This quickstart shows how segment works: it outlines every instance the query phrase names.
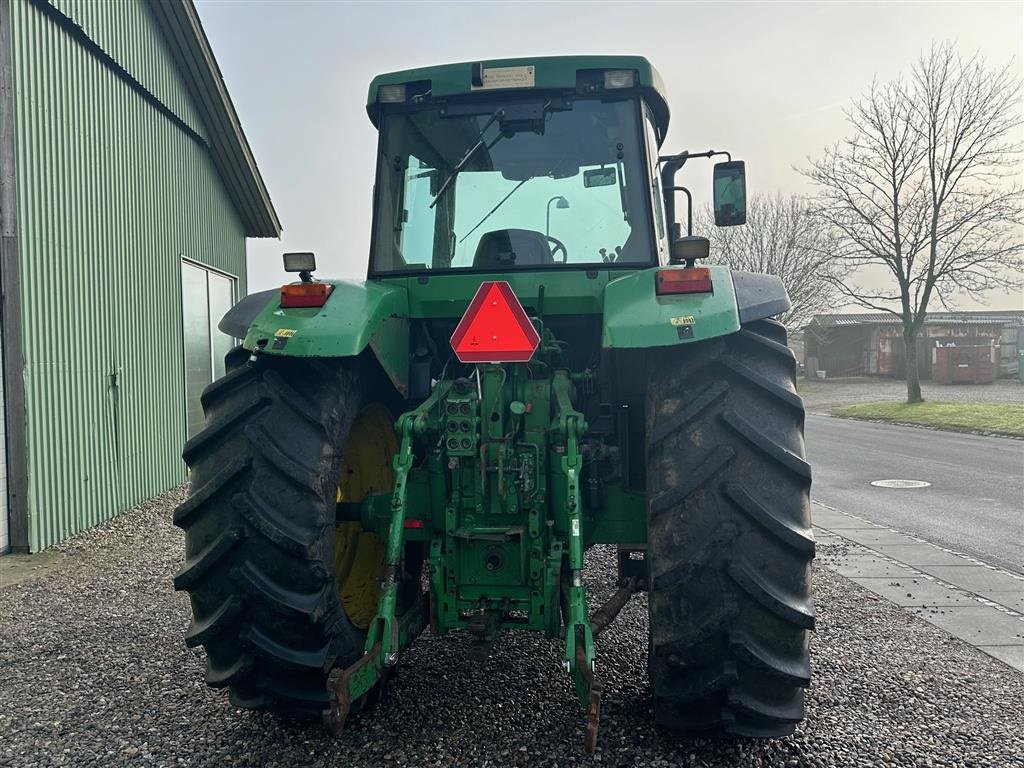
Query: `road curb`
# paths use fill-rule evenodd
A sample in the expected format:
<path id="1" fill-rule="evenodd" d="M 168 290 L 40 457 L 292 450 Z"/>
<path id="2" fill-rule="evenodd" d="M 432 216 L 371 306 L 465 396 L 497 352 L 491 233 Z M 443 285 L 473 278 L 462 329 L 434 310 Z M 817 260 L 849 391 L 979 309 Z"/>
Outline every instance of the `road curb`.
<path id="1" fill-rule="evenodd" d="M 964 434 L 982 437 L 995 437 L 1020 441 L 1024 441 L 1024 435 L 994 431 L 975 430 L 967 428 L 945 427 L 938 427 L 909 422 L 872 419 L 850 416 L 829 412 L 813 410 L 808 410 L 807 413 L 812 415 L 865 423 L 869 423 L 890 426 L 908 427 L 936 432 L 947 432 L 957 434 Z"/>

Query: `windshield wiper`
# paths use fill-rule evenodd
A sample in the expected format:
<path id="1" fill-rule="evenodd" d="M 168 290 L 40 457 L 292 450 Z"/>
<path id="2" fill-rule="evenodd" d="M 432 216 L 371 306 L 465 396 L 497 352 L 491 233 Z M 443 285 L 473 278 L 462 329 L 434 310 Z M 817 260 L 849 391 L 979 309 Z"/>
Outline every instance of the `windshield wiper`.
<path id="1" fill-rule="evenodd" d="M 471 230 L 458 241 L 459 243 L 463 242 L 474 232 L 494 213 L 521 187 L 531 178 L 527 178 L 522 180 L 483 217 Z"/>
<path id="2" fill-rule="evenodd" d="M 486 144 L 484 134 L 494 122 L 504 115 L 504 109 L 499 107 L 491 116 L 479 132 L 476 143 L 470 148 L 456 165 L 451 173 L 445 180 L 431 202 L 428 208 L 433 208 L 441 198 L 452 183 L 465 166 L 476 151 Z M 488 147 L 488 150 L 495 145 L 505 134 L 500 133 Z"/>

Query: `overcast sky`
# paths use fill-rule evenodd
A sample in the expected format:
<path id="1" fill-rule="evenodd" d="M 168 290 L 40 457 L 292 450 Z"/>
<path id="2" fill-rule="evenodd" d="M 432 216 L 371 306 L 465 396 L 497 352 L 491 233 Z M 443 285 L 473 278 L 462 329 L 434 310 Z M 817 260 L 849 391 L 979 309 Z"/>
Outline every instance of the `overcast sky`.
<path id="1" fill-rule="evenodd" d="M 920 50 L 935 40 L 955 40 L 965 54 L 979 50 L 994 64 L 1024 61 L 1024 2 L 819 3 L 551 2 L 452 2 L 368 3 L 220 0 L 197 0 L 197 8 L 284 229 L 282 240 L 249 240 L 249 291 L 281 284 L 280 253 L 290 250 L 315 250 L 321 276 L 364 277 L 367 262 L 376 133 L 365 114 L 368 81 L 378 73 L 434 64 L 522 56 L 572 54 L 645 54 L 665 79 L 673 118 L 664 150 L 727 149 L 746 163 L 750 191 L 805 192 L 805 181 L 792 169 L 844 134 L 842 106 L 876 77 L 885 80 L 907 70 Z M 695 163 L 681 177 L 694 191 L 699 205 L 707 201 L 711 165 Z M 990 308 L 1021 308 L 1020 295 L 990 296 Z"/>

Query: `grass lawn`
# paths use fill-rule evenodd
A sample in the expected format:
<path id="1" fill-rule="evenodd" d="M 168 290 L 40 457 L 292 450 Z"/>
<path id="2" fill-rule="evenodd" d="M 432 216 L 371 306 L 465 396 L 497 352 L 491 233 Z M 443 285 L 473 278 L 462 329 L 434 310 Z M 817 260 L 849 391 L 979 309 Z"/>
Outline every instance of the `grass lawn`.
<path id="1" fill-rule="evenodd" d="M 902 402 L 876 402 L 848 405 L 834 410 L 835 415 L 852 418 L 918 425 L 957 431 L 982 431 L 1024 437 L 1024 405 L 1017 404 L 962 403 L 937 401 L 909 405 Z"/>

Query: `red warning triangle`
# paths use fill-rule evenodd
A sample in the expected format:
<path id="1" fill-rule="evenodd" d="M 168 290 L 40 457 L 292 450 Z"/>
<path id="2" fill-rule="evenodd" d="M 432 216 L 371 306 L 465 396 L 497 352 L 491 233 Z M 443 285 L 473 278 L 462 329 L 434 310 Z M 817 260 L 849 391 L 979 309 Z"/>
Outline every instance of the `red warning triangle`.
<path id="1" fill-rule="evenodd" d="M 452 348 L 460 361 L 466 363 L 495 362 L 525 362 L 531 358 L 539 343 L 539 336 L 507 281 L 488 281 L 482 283 L 479 288 L 451 338 Z"/>

